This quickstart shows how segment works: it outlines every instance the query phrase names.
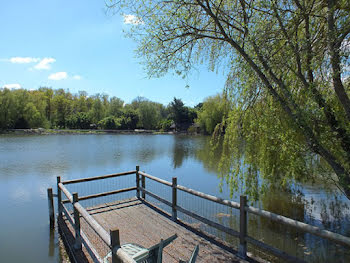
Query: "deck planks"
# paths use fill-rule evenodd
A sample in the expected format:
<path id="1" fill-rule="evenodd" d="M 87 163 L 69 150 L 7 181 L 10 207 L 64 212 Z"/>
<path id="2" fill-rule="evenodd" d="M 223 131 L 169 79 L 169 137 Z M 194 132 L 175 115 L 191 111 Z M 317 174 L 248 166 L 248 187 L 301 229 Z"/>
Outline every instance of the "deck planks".
<path id="1" fill-rule="evenodd" d="M 121 244 L 130 243 L 136 243 L 147 248 L 176 233 L 179 237 L 163 249 L 163 262 L 178 263 L 180 259 L 185 260 L 189 259 L 194 248 L 198 243 L 200 247 L 198 256 L 196 262 L 246 262 L 230 252 L 220 247 L 209 239 L 199 235 L 181 224 L 174 222 L 167 217 L 156 211 L 150 207 L 144 202 L 135 198 L 110 203 L 106 203 L 93 207 L 87 208 L 87 210 L 104 229 L 109 232 L 110 229 L 118 228 L 120 233 L 120 238 Z M 82 219 L 81 225 L 84 232 L 89 238 L 91 242 L 102 258 L 108 253 L 108 249 L 92 230 Z M 87 254 L 86 258 L 90 258 Z M 88 261 L 93 262 L 89 259 Z"/>

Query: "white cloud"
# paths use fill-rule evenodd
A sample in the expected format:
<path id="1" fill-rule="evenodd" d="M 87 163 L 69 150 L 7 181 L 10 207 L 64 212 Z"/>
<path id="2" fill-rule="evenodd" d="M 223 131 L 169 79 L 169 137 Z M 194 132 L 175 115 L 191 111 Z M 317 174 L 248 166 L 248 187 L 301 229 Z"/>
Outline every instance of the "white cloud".
<path id="1" fill-rule="evenodd" d="M 13 89 L 21 89 L 21 85 L 17 83 L 13 84 L 6 84 L 2 86 L 2 88 Z"/>
<path id="2" fill-rule="evenodd" d="M 43 58 L 39 63 L 34 66 L 34 69 L 41 70 L 47 70 L 51 69 L 51 63 L 55 63 L 53 62 L 57 61 L 53 58 Z"/>
<path id="3" fill-rule="evenodd" d="M 74 74 L 73 79 L 77 80 L 81 80 L 83 78 L 79 75 L 75 75 Z"/>
<path id="4" fill-rule="evenodd" d="M 124 22 L 124 24 L 128 24 L 139 25 L 144 23 L 141 19 L 134 15 L 128 14 L 123 14 Z"/>
<path id="5" fill-rule="evenodd" d="M 49 80 L 62 80 L 67 78 L 68 76 L 67 72 L 59 72 L 51 74 L 48 77 Z"/>
<path id="6" fill-rule="evenodd" d="M 12 63 L 23 64 L 34 63 L 40 61 L 40 59 L 39 58 L 27 57 L 13 57 L 8 60 Z"/>

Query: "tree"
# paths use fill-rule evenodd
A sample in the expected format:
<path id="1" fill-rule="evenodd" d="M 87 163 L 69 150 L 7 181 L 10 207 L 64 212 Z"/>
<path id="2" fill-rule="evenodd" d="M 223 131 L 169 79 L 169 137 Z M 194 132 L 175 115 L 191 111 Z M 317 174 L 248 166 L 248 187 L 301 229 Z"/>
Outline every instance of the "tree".
<path id="1" fill-rule="evenodd" d="M 161 120 L 158 124 L 158 129 L 159 129 L 164 132 L 170 131 L 171 125 L 172 125 L 172 121 L 167 119 L 165 119 Z"/>
<path id="2" fill-rule="evenodd" d="M 137 96 L 128 107 L 130 107 L 138 112 L 139 120 L 138 125 L 136 125 L 140 128 L 149 129 L 155 129 L 157 128 L 159 123 L 165 114 L 165 110 L 163 105 L 159 103 L 153 102 L 144 97 Z"/>
<path id="3" fill-rule="evenodd" d="M 218 94 L 218 95 L 210 97 L 204 100 L 203 104 L 198 112 L 198 117 L 196 121 L 200 126 L 203 131 L 209 134 L 212 134 L 217 126 L 223 123 L 227 117 L 229 109 L 227 99 L 222 96 L 223 95 Z"/>
<path id="4" fill-rule="evenodd" d="M 135 130 L 139 121 L 139 116 L 138 112 L 131 107 L 127 107 L 127 105 L 123 110 L 122 115 L 120 119 L 121 129 L 128 129 Z"/>
<path id="5" fill-rule="evenodd" d="M 91 124 L 91 119 L 89 115 L 85 112 L 79 112 L 68 116 L 68 117 L 66 121 L 66 127 L 70 128 L 71 129 L 89 129 Z"/>
<path id="6" fill-rule="evenodd" d="M 36 128 L 41 127 L 44 122 L 44 118 L 33 103 L 31 102 L 30 102 L 25 106 L 24 110 L 25 110 L 24 118 L 27 123 L 28 127 L 32 128 Z"/>
<path id="7" fill-rule="evenodd" d="M 297 149 L 302 149 L 302 158 L 313 154 L 320 157 L 335 174 L 334 182 L 350 199 L 350 111 L 349 86 L 344 85 L 344 73 L 349 66 L 349 36 L 350 30 L 349 1 L 343 0 L 312 1 L 286 0 L 247 1 L 243 0 L 204 0 L 156 1 L 152 0 L 140 1 L 112 1 L 110 8 L 121 7 L 137 16 L 142 23 L 136 24 L 130 34 L 139 44 L 137 53 L 144 58 L 150 76 L 160 76 L 171 70 L 183 75 L 187 74 L 195 63 L 206 62 L 212 70 L 222 68 L 227 71 L 227 87 L 236 93 L 232 98 L 236 108 L 235 114 L 230 117 L 232 124 L 224 137 L 227 143 L 231 135 L 239 133 L 244 139 L 245 133 L 240 131 L 249 129 L 238 115 L 245 117 L 246 110 L 250 111 L 250 123 L 261 121 L 260 116 L 254 114 L 253 108 L 268 109 L 276 115 L 271 121 L 282 141 L 287 139 L 283 135 L 285 127 L 298 138 Z M 275 159 L 268 156 L 256 156 L 263 159 L 272 167 Z M 247 181 L 257 181 L 257 172 L 250 177 L 249 173 L 245 173 Z M 293 179 L 293 174 L 285 172 L 284 180 Z M 237 183 L 238 177 L 234 172 L 232 181 Z M 301 163 L 301 158 L 296 158 L 296 165 Z M 253 171 L 257 168 L 253 162 L 251 166 Z M 250 141 L 252 148 L 255 142 Z"/>
<path id="8" fill-rule="evenodd" d="M 103 101 L 103 96 L 99 95 L 101 94 L 97 94 L 92 97 L 93 101 L 92 106 L 90 110 L 90 115 L 94 123 L 98 123 L 105 115 L 105 109 Z"/>
<path id="9" fill-rule="evenodd" d="M 118 117 L 120 116 L 124 105 L 124 101 L 119 98 L 115 97 L 112 97 L 110 100 L 108 110 L 108 115 Z"/>
<path id="10" fill-rule="evenodd" d="M 74 106 L 76 111 L 79 112 L 88 112 L 87 99 L 88 95 L 87 92 L 83 91 L 79 91 L 78 94 L 79 95 L 75 97 L 75 106 Z"/>
<path id="11" fill-rule="evenodd" d="M 51 120 L 52 114 L 52 102 L 54 91 L 51 89 L 53 88 L 41 87 L 39 88 L 39 92 L 44 94 L 44 99 L 46 102 L 45 114 L 47 119 L 50 123 Z"/>
<path id="12" fill-rule="evenodd" d="M 131 103 L 131 105 L 134 109 L 138 109 L 143 102 L 150 101 L 146 98 L 141 96 L 137 96 Z"/>
<path id="13" fill-rule="evenodd" d="M 14 98 L 13 94 L 10 90 L 5 88 L 6 89 L 0 90 L 0 129 L 14 128 L 13 127 L 15 122 L 16 114 L 15 109 Z"/>
<path id="14" fill-rule="evenodd" d="M 28 110 L 26 106 L 30 103 L 30 94 L 27 90 L 21 89 L 10 91 L 12 92 L 13 102 L 13 109 L 12 107 L 13 115 L 13 126 L 10 128 L 14 128 L 25 129 L 30 128 L 29 123 L 27 112 L 27 110 Z"/>
<path id="15" fill-rule="evenodd" d="M 203 106 L 203 105 L 202 101 L 201 103 L 198 103 L 194 108 L 198 110 L 201 110 Z"/>
<path id="16" fill-rule="evenodd" d="M 178 99 L 174 97 L 173 101 L 169 104 L 170 117 L 178 127 L 185 125 L 188 126 L 193 122 L 193 119 L 197 116 L 194 116 L 193 112 L 190 112 L 189 110 L 184 104 L 181 99 Z"/>
<path id="17" fill-rule="evenodd" d="M 67 96 L 66 92 L 62 89 L 55 90 L 53 99 L 52 102 L 54 110 L 54 119 L 53 123 L 58 127 L 63 128 L 65 128 L 66 124 L 66 118 L 70 115 L 71 111 L 71 104 L 72 104 L 70 100 L 71 96 Z"/>
<path id="18" fill-rule="evenodd" d="M 113 116 L 109 116 L 103 119 L 98 123 L 101 128 L 107 130 L 111 130 L 116 129 L 120 127 L 120 123 Z"/>
<path id="19" fill-rule="evenodd" d="M 36 117 L 30 116 L 30 112 L 26 110 L 26 114 L 28 115 L 28 120 L 30 127 L 32 127 L 39 128 L 37 127 L 48 128 L 50 125 L 47 116 L 46 110 L 48 109 L 47 103 L 51 103 L 47 99 L 46 93 L 39 90 L 31 90 L 33 91 L 29 91 L 29 103 L 32 103 L 34 107 L 29 106 L 29 108 L 35 108 L 36 110 Z M 29 118 L 33 118 L 30 121 Z"/>
<path id="20" fill-rule="evenodd" d="M 140 103 L 139 107 L 140 125 L 142 128 L 147 129 L 156 129 L 161 119 L 159 108 L 156 103 L 150 101 L 146 101 L 141 103 Z"/>

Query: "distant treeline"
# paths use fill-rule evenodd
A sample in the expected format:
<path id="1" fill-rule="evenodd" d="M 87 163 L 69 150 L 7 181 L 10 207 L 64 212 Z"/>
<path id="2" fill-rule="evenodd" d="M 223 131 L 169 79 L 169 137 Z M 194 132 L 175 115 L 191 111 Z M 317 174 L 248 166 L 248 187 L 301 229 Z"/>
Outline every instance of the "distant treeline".
<path id="1" fill-rule="evenodd" d="M 187 130 L 197 120 L 206 131 L 205 125 L 205 121 L 201 121 L 197 118 L 200 114 L 203 103 L 198 104 L 196 107 L 188 107 L 179 99 L 175 98 L 166 106 L 160 103 L 154 102 L 142 97 L 137 97 L 129 104 L 125 104 L 123 100 L 117 97 L 110 97 L 104 94 L 96 94 L 90 97 L 86 92 L 81 91 L 76 95 L 62 89 L 55 89 L 42 87 L 37 90 L 27 90 L 23 89 L 11 90 L 5 88 L 0 90 L 0 129 L 51 128 L 63 129 L 67 128 L 72 129 L 119 129 L 126 130 L 139 128 L 140 129 L 161 130 L 166 131 L 176 127 L 177 130 Z M 209 121 L 211 128 L 214 124 Z M 212 129 L 207 131 L 211 133 Z M 216 118 L 220 118 L 215 114 Z"/>

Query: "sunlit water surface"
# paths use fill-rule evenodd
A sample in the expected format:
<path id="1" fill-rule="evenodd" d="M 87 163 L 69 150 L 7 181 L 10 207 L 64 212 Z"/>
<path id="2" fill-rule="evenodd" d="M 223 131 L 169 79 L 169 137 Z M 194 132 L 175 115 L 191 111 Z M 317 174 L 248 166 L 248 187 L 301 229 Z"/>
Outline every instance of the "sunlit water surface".
<path id="1" fill-rule="evenodd" d="M 48 221 L 47 194 L 45 189 L 55 186 L 57 175 L 65 179 L 88 177 L 135 169 L 135 165 L 140 165 L 141 169 L 155 176 L 171 181 L 171 177 L 177 177 L 179 184 L 210 194 L 230 199 L 228 187 L 224 185 L 221 192 L 214 157 L 210 156 L 209 137 L 199 136 L 146 135 L 42 135 L 22 136 L 0 135 L 0 262 L 59 262 L 61 257 L 58 247 L 57 232 L 50 233 Z M 263 196 L 257 206 L 349 236 L 350 232 L 349 202 L 342 197 L 313 185 L 298 185 L 299 193 L 286 193 L 277 190 Z M 349 250 L 308 234 L 304 234 L 254 216 L 249 216 L 249 235 L 285 250 L 294 255 L 311 262 L 350 262 Z M 228 209 L 224 210 L 207 202 L 196 201 L 183 194 L 180 198 L 184 206 L 225 225 L 237 229 L 239 220 L 237 211 Z M 236 245 L 238 240 L 215 230 L 199 225 L 203 229 Z M 159 194 L 169 195 L 168 190 L 164 189 Z M 150 183 L 147 187 L 160 190 Z M 97 191 L 92 184 L 88 190 Z M 238 201 L 239 196 L 235 195 L 232 200 Z"/>

